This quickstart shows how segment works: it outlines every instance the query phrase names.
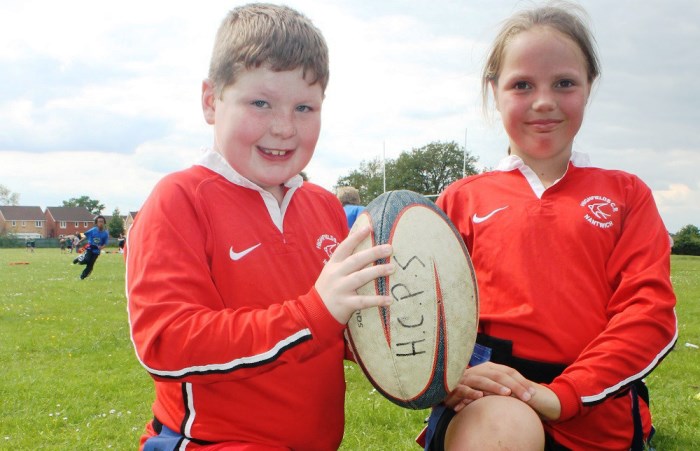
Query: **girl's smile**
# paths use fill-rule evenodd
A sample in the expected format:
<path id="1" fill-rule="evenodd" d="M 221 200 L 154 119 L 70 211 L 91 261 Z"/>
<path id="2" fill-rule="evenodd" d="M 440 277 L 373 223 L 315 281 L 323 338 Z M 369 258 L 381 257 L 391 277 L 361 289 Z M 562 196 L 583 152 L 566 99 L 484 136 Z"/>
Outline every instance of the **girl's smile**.
<path id="1" fill-rule="evenodd" d="M 550 27 L 538 26 L 515 35 L 506 47 L 501 71 L 492 86 L 497 107 L 510 140 L 510 151 L 521 158 L 540 175 L 546 173 L 555 179 L 563 175 L 570 156 L 573 141 L 582 124 L 585 108 L 590 91 L 585 57 L 580 49 L 570 38 Z"/>

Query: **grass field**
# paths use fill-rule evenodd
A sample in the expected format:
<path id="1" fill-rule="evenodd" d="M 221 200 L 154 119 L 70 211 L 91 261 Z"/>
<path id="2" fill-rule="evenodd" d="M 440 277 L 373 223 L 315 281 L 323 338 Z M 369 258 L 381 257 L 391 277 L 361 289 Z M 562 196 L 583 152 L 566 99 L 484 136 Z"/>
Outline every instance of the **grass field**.
<path id="1" fill-rule="evenodd" d="M 151 380 L 135 359 L 128 332 L 123 279 L 124 267 L 122 256 L 114 253 L 101 255 L 91 277 L 83 281 L 77 279 L 82 268 L 70 263 L 75 254 L 61 254 L 58 249 L 38 249 L 32 254 L 23 249 L 0 249 L 0 450 L 135 450 L 145 422 L 151 417 L 150 406 L 153 397 Z M 677 257 L 672 258 L 673 280 L 678 297 L 679 341 L 674 351 L 648 379 L 657 433 L 656 446 L 658 451 L 700 449 L 700 350 L 685 343 L 700 345 L 700 257 Z M 422 427 L 427 412 L 406 410 L 395 406 L 375 392 L 354 364 L 346 364 L 346 374 L 348 383 L 346 433 L 341 450 L 419 450 L 412 440 Z"/>

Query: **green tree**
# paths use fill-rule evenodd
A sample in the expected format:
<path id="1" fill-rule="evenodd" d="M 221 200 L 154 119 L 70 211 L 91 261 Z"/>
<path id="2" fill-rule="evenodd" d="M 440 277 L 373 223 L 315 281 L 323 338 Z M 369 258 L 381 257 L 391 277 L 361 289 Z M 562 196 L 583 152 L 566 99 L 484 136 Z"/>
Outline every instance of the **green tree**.
<path id="1" fill-rule="evenodd" d="M 360 164 L 360 168 L 352 171 L 349 175 L 340 177 L 335 188 L 342 186 L 352 186 L 358 189 L 362 203 L 366 204 L 373 199 L 383 193 L 383 176 L 382 163 L 379 157 L 366 162 L 362 161 Z"/>
<path id="2" fill-rule="evenodd" d="M 113 212 L 112 211 L 112 216 L 107 226 L 110 236 L 114 238 L 118 238 L 122 234 L 125 232 L 124 221 L 121 215 L 119 208 L 115 208 Z"/>
<path id="3" fill-rule="evenodd" d="M 92 199 L 88 196 L 83 196 L 76 198 L 72 198 L 67 201 L 63 200 L 63 207 L 84 207 L 90 211 L 93 215 L 99 215 L 105 206 L 97 200 Z"/>
<path id="4" fill-rule="evenodd" d="M 0 205 L 16 206 L 19 202 L 19 194 L 12 191 L 4 185 L 0 184 Z"/>
<path id="5" fill-rule="evenodd" d="M 673 254 L 684 255 L 700 255 L 700 229 L 694 225 L 686 225 L 674 236 L 674 243 L 672 251 Z"/>
<path id="6" fill-rule="evenodd" d="M 463 166 L 465 175 L 472 175 L 478 173 L 474 165 L 478 159 L 470 154 L 465 154 L 463 148 L 453 141 L 451 142 L 433 142 L 419 148 L 415 148 L 408 152 L 402 152 L 396 161 L 391 175 L 397 189 L 408 189 L 426 195 L 435 195 L 440 193 L 451 183 L 463 177 Z"/>
<path id="7" fill-rule="evenodd" d="M 465 175 L 472 175 L 477 173 L 475 165 L 478 158 L 468 153 L 464 154 L 464 148 L 453 142 L 432 142 L 422 147 L 402 152 L 396 160 L 387 159 L 386 163 L 386 190 L 407 189 L 425 195 L 435 195 L 440 193 L 451 183 L 463 177 L 463 169 Z M 368 162 L 361 162 L 359 169 L 353 171 L 348 175 L 339 178 L 336 187 L 343 186 L 354 186 L 360 193 L 361 198 L 365 204 L 383 193 L 383 177 L 381 160 L 377 158 Z"/>

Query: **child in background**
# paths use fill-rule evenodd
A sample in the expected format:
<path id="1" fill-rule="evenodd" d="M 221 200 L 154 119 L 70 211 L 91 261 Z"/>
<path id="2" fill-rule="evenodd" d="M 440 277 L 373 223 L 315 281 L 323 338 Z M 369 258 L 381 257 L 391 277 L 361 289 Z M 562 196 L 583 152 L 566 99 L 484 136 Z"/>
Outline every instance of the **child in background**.
<path id="1" fill-rule="evenodd" d="M 73 264 L 86 265 L 80 276 L 80 280 L 87 278 L 92 272 L 95 264 L 103 249 L 107 244 L 109 240 L 109 234 L 106 229 L 106 221 L 104 216 L 98 215 L 94 220 L 95 226 L 85 232 L 84 237 L 86 241 L 84 252 L 79 256 L 73 260 Z"/>
<path id="2" fill-rule="evenodd" d="M 312 157 L 320 130 L 321 109 L 328 78 L 328 51 L 322 35 L 306 17 L 287 7 L 253 3 L 233 10 L 225 17 L 217 34 L 208 77 L 202 84 L 202 104 L 205 121 L 213 126 L 213 146 L 195 166 L 165 177 L 148 197 L 126 239 L 126 280 L 131 337 L 139 360 L 155 381 L 154 420 L 148 422 L 141 444 L 144 450 L 189 449 L 218 450 L 327 450 L 339 448 L 344 426 L 344 327 L 354 310 L 391 303 L 388 296 L 358 296 L 355 289 L 376 278 L 393 273 L 393 264 L 367 266 L 391 254 L 391 245 L 378 246 L 353 254 L 354 248 L 370 234 L 368 227 L 349 236 L 345 215 L 336 196 L 317 186 L 303 181 L 299 174 Z"/>
<path id="3" fill-rule="evenodd" d="M 671 350 L 677 338 L 674 295 L 670 279 L 670 250 L 668 236 L 649 188 L 635 175 L 591 166 L 586 155 L 571 151 L 599 68 L 593 40 L 576 4 L 560 3 L 519 12 L 505 22 L 489 54 L 482 81 L 485 104 L 490 91 L 510 141 L 508 154 L 493 171 L 454 182 L 436 201 L 457 226 L 472 256 L 480 291 L 480 321 L 477 342 L 492 349 L 491 361 L 467 368 L 457 389 L 449 396 L 428 441 L 426 449 L 611 450 L 643 449 L 653 433 L 644 379 Z"/>
<path id="4" fill-rule="evenodd" d="M 356 188 L 347 186 L 337 188 L 337 195 L 342 205 L 346 215 L 348 223 L 348 227 L 351 229 L 358 216 L 365 208 L 365 207 L 360 204 L 360 197 L 359 192 Z"/>

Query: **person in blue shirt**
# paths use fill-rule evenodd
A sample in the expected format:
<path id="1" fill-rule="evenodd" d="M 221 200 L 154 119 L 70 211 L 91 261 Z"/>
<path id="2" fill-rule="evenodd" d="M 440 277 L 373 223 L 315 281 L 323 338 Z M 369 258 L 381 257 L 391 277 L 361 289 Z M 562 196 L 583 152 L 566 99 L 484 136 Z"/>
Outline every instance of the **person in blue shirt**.
<path id="1" fill-rule="evenodd" d="M 360 204 L 360 198 L 358 190 L 356 188 L 348 186 L 338 187 L 337 194 L 345 212 L 348 222 L 348 227 L 351 229 L 358 215 L 366 208 Z"/>
<path id="2" fill-rule="evenodd" d="M 86 278 L 91 274 L 95 263 L 102 250 L 109 240 L 109 235 L 105 228 L 106 221 L 103 215 L 99 215 L 94 220 L 95 226 L 85 232 L 83 236 L 87 241 L 88 247 L 83 254 L 73 260 L 73 264 L 76 264 L 87 265 L 80 276 L 81 281 Z"/>

